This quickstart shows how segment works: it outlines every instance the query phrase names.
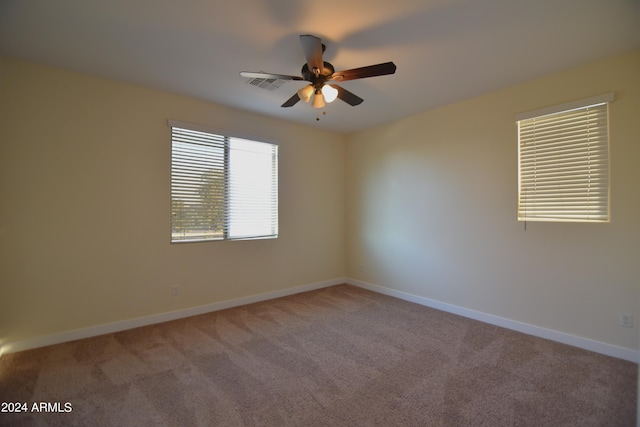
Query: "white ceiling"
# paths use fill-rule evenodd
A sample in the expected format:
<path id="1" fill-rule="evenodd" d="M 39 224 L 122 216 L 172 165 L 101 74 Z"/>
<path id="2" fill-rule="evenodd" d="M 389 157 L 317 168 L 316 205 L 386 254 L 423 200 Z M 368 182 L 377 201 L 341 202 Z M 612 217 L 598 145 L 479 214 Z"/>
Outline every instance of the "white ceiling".
<path id="1" fill-rule="evenodd" d="M 314 0 L 0 0 L 0 54 L 176 93 L 342 133 L 353 132 L 629 50 L 640 48 L 640 5 L 638 0 L 396 0 Z M 241 70 L 299 75 L 305 61 L 298 34 L 312 34 L 322 38 L 326 46 L 325 58 L 339 71 L 393 60 L 397 66 L 397 74 L 341 83 L 343 87 L 365 99 L 361 105 L 352 107 L 338 100 L 326 106 L 326 114 L 317 122 L 318 111 L 302 101 L 290 109 L 279 106 L 305 83 L 289 81 L 274 91 L 253 87 L 238 75 Z"/>

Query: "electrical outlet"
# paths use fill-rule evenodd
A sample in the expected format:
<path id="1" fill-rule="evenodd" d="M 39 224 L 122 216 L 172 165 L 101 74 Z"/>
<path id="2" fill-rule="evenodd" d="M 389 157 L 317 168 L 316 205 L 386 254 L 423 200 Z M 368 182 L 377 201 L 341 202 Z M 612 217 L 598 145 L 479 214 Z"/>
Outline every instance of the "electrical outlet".
<path id="1" fill-rule="evenodd" d="M 180 292 L 180 289 L 178 285 L 173 285 L 171 288 L 171 292 L 172 296 L 178 296 Z"/>
<path id="2" fill-rule="evenodd" d="M 620 326 L 627 327 L 633 327 L 633 318 L 631 314 L 625 313 L 621 313 L 619 318 L 619 322 Z"/>

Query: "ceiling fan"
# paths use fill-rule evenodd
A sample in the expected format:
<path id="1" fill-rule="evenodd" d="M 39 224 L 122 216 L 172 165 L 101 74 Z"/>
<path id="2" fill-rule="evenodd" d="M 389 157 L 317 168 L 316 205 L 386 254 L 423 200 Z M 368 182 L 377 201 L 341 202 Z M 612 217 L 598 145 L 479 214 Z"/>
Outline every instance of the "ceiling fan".
<path id="1" fill-rule="evenodd" d="M 325 47 L 320 38 L 310 35 L 300 35 L 301 44 L 307 61 L 302 67 L 301 76 L 296 76 L 258 72 L 241 72 L 240 76 L 248 78 L 253 78 L 310 81 L 310 83 L 299 90 L 290 98 L 282 104 L 282 107 L 291 107 L 301 100 L 305 102 L 311 101 L 311 105 L 315 108 L 323 108 L 326 102 L 331 102 L 338 98 L 352 106 L 356 106 L 363 102 L 363 99 L 333 82 L 339 82 L 383 75 L 394 74 L 396 70 L 394 62 L 389 62 L 336 72 L 333 65 L 323 60 L 323 54 Z"/>

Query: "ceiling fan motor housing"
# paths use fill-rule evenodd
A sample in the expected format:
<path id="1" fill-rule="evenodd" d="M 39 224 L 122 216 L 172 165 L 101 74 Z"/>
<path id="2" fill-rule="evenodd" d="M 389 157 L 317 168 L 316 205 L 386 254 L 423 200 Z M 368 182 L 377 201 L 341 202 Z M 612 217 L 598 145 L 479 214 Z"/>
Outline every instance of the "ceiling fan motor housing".
<path id="1" fill-rule="evenodd" d="M 318 71 L 317 75 L 309 69 L 309 67 L 307 63 L 304 64 L 301 71 L 301 74 L 304 79 L 311 82 L 315 87 L 321 86 L 335 73 L 335 69 L 331 63 L 323 61 L 323 69 Z"/>

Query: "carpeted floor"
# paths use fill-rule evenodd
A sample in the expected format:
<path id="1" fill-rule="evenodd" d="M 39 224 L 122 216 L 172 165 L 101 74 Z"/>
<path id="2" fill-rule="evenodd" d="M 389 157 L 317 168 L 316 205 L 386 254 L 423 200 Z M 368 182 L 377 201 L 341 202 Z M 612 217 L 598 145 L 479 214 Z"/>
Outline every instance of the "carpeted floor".
<path id="1" fill-rule="evenodd" d="M 6 355 L 0 359 L 0 402 L 27 402 L 28 412 L 19 414 L 0 413 L 0 425 L 121 426 L 490 426 L 635 426 L 638 365 L 507 330 L 346 285 L 341 285 L 162 324 Z M 43 401 L 53 413 L 31 411 Z"/>

